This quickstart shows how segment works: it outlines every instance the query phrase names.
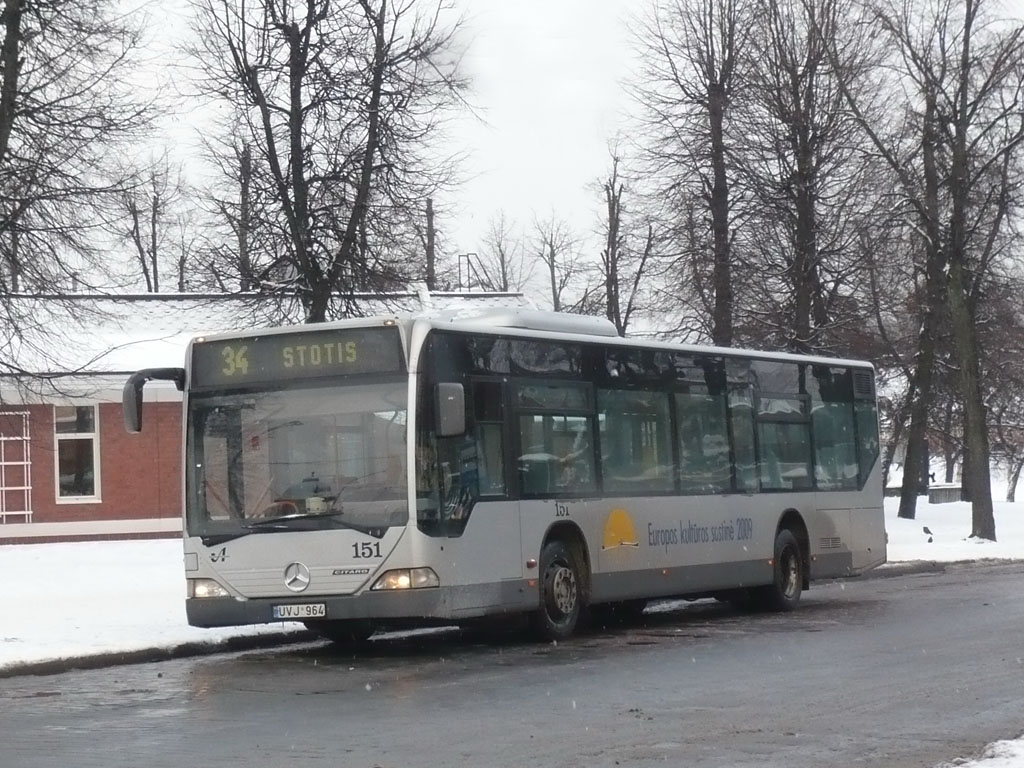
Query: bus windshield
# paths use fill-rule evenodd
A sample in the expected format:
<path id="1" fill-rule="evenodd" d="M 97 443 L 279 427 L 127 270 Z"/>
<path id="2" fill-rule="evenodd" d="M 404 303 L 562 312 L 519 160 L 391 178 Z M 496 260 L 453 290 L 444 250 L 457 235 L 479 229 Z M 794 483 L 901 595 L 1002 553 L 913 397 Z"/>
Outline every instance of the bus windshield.
<path id="1" fill-rule="evenodd" d="M 343 527 L 374 531 L 403 524 L 408 520 L 405 451 L 407 383 L 405 379 L 301 388 L 278 388 L 238 393 L 192 393 L 189 403 L 188 429 L 189 483 L 188 532 L 192 535 L 226 535 L 277 530 L 302 530 Z"/>

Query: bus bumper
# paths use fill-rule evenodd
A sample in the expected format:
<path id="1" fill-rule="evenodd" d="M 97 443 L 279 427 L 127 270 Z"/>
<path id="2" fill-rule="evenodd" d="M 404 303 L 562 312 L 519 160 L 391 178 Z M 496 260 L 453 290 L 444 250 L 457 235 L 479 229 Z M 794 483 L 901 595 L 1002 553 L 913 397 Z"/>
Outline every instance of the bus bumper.
<path id="1" fill-rule="evenodd" d="M 289 597 L 275 598 L 241 599 L 231 597 L 186 599 L 186 613 L 189 625 L 201 627 L 237 626 L 280 622 L 285 621 L 274 617 L 274 606 L 320 604 L 325 605 L 326 615 L 318 618 L 324 620 L 369 619 L 383 622 L 409 620 L 433 621 L 442 620 L 454 621 L 488 615 L 532 610 L 538 606 L 539 596 L 535 585 L 531 587 L 526 580 L 511 580 L 488 584 L 468 586 L 370 592 L 355 595 L 337 596 L 312 595 L 300 598 Z"/>

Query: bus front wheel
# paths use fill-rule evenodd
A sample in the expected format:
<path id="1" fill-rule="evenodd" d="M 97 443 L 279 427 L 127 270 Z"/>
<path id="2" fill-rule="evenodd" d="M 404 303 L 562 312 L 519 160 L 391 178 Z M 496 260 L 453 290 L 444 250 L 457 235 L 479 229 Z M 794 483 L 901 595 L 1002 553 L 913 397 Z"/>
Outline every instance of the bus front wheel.
<path id="1" fill-rule="evenodd" d="M 540 607 L 533 618 L 534 629 L 541 639 L 552 641 L 564 639 L 573 634 L 582 612 L 582 586 L 580 569 L 573 551 L 563 541 L 555 540 L 545 545 L 541 553 L 540 564 L 541 588 Z"/>
<path id="2" fill-rule="evenodd" d="M 773 571 L 773 583 L 762 588 L 760 604 L 766 610 L 782 612 L 795 609 L 800 599 L 804 580 L 804 560 L 797 537 L 789 529 L 783 529 L 778 534 L 775 541 Z"/>

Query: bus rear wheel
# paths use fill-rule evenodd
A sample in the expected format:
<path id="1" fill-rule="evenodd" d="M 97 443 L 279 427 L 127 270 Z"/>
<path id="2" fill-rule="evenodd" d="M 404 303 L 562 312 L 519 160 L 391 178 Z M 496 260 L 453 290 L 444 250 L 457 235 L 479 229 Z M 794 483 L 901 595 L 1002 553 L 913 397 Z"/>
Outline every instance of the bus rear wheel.
<path id="1" fill-rule="evenodd" d="M 368 620 L 351 619 L 353 620 L 313 620 L 304 622 L 306 628 L 314 632 L 322 638 L 340 645 L 359 645 L 366 641 L 375 631 L 375 626 Z"/>
<path id="2" fill-rule="evenodd" d="M 797 607 L 801 596 L 805 574 L 805 566 L 803 557 L 797 537 L 789 529 L 783 529 L 778 534 L 775 541 L 772 584 L 762 587 L 758 596 L 760 605 L 765 610 L 780 612 L 791 611 Z"/>
<path id="3" fill-rule="evenodd" d="M 582 611 L 583 590 L 580 568 L 572 550 L 563 541 L 555 540 L 545 545 L 541 553 L 540 564 L 541 588 L 540 607 L 533 617 L 533 629 L 542 640 L 556 641 L 570 637 L 575 630 Z"/>

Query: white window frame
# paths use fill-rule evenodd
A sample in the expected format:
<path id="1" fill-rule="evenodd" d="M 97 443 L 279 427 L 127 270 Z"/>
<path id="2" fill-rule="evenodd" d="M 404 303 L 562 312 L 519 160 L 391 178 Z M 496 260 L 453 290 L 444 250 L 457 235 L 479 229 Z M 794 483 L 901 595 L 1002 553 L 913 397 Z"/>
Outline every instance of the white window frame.
<path id="1" fill-rule="evenodd" d="M 68 404 L 53 405 L 54 464 L 54 481 L 55 501 L 57 505 L 66 504 L 97 503 L 101 502 L 100 468 L 99 407 L 97 403 L 72 403 Z M 62 440 L 80 440 L 92 438 L 93 458 L 94 494 L 87 496 L 61 496 L 60 489 L 60 458 L 59 447 Z M 81 408 L 88 407 L 93 409 L 93 432 L 58 433 L 57 428 L 57 411 L 58 407 L 70 407 Z"/>

